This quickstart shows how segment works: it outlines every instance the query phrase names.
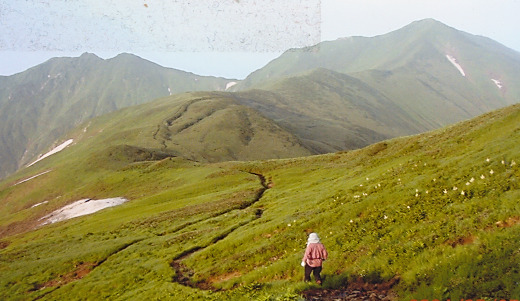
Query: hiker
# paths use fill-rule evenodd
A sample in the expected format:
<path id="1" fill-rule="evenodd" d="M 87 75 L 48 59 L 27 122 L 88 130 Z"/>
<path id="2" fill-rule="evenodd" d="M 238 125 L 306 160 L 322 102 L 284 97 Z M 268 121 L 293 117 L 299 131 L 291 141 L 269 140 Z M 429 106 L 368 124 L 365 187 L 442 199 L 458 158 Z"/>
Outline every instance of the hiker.
<path id="1" fill-rule="evenodd" d="M 319 236 L 315 233 L 310 233 L 308 238 L 307 245 L 302 261 L 301 265 L 305 268 L 305 276 L 304 281 L 311 281 L 310 275 L 312 271 L 316 282 L 321 285 L 322 282 L 320 274 L 322 270 L 322 262 L 327 259 L 328 255 L 325 247 L 320 241 Z"/>

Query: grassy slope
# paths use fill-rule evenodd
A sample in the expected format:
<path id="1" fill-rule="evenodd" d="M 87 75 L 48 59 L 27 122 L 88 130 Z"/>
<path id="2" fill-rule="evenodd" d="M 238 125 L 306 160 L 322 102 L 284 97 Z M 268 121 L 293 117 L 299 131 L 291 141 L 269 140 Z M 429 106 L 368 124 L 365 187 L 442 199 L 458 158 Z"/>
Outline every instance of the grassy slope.
<path id="1" fill-rule="evenodd" d="M 236 95 L 246 104 L 255 108 L 285 128 L 294 133 L 317 153 L 359 148 L 388 138 L 418 133 L 443 127 L 518 102 L 520 91 L 515 83 L 520 79 L 520 57 L 518 53 L 486 38 L 471 35 L 454 29 L 430 19 L 416 22 L 391 33 L 371 38 L 356 37 L 321 43 L 314 47 L 290 50 L 260 69 L 254 72 L 245 80 L 232 88 L 243 91 Z M 465 77 L 448 61 L 446 55 L 453 56 L 465 71 Z M 498 80 L 505 85 L 499 89 L 491 79 Z"/>
<path id="2" fill-rule="evenodd" d="M 348 75 L 352 78 L 345 84 L 356 88 L 346 95 L 367 99 L 367 89 L 354 84 L 352 77 L 360 80 L 364 85 L 369 87 L 368 99 L 386 99 L 403 112 L 414 117 L 408 117 L 407 121 L 415 119 L 413 124 L 431 130 L 474 117 L 489 111 L 517 103 L 520 98 L 520 89 L 515 83 L 520 80 L 520 58 L 519 53 L 489 39 L 465 33 L 430 19 L 415 22 L 391 33 L 370 38 L 355 37 L 320 43 L 313 47 L 289 50 L 261 69 L 254 72 L 232 89 L 242 90 L 256 88 L 264 89 L 271 83 L 281 82 L 294 84 L 294 77 L 318 68 L 324 68 Z M 465 77 L 448 61 L 446 55 L 454 57 L 464 70 Z M 313 85 L 304 85 L 301 94 L 308 92 Z M 493 83 L 492 79 L 500 81 L 504 85 L 500 89 Z M 325 85 L 324 90 L 329 93 Z"/>
<path id="3" fill-rule="evenodd" d="M 230 93 L 208 92 L 186 93 L 172 96 L 139 106 L 134 107 L 102 117 L 91 123 L 86 124 L 88 131 L 84 134 L 79 131 L 72 135 L 83 137 L 85 139 L 92 135 L 94 142 L 88 142 L 92 145 L 119 145 L 128 144 L 149 149 L 159 150 L 193 160 L 208 162 L 235 160 L 249 160 L 273 158 L 281 158 L 310 155 L 310 152 L 301 146 L 297 138 L 282 129 L 250 108 L 238 104 Z"/>
<path id="4" fill-rule="evenodd" d="M 435 63 L 422 69 L 422 73 L 430 73 L 445 72 L 441 69 L 447 67 L 454 68 L 446 59 L 445 54 L 453 55 L 464 68 L 468 74 L 468 80 L 466 84 L 480 90 L 478 95 L 487 100 L 491 99 L 496 101 L 488 91 L 494 91 L 490 77 L 501 79 L 508 83 L 508 89 L 501 95 L 505 104 L 512 104 L 517 101 L 520 91 L 514 83 L 518 80 L 518 68 L 520 64 L 519 53 L 489 39 L 479 36 L 472 35 L 452 28 L 432 19 L 427 19 L 414 22 L 398 30 L 382 35 L 369 38 L 361 37 L 353 37 L 323 42 L 315 46 L 289 50 L 262 68 L 252 73 L 243 81 L 236 85 L 234 89 L 249 89 L 265 82 L 283 78 L 321 67 L 346 74 L 351 74 L 371 70 L 393 71 L 412 64 L 419 64 L 427 58 L 435 57 Z M 450 85 L 450 81 L 446 81 L 445 85 Z"/>
<path id="5" fill-rule="evenodd" d="M 324 153 L 350 149 L 357 149 L 388 138 L 418 133 L 433 129 L 430 123 L 417 119 L 409 108 L 403 109 L 399 107 L 399 102 L 394 102 L 379 91 L 359 80 L 347 75 L 320 68 L 297 76 L 274 82 L 266 83 L 253 90 L 235 93 L 236 97 L 243 103 L 256 109 L 296 135 L 319 153 Z"/>
<path id="6" fill-rule="evenodd" d="M 74 144 L 56 158 L 52 156 L 8 179 L 7 183 L 11 185 L 42 172 L 53 170 L 50 174 L 45 174 L 42 178 L 52 178 L 56 181 L 51 187 L 60 187 L 61 191 L 74 191 L 73 195 L 64 197 L 59 193 L 49 193 L 49 189 L 15 190 L 23 194 L 21 202 L 17 197 L 7 197 L 3 205 L 1 214 L 0 233 L 17 233 L 35 224 L 39 215 L 26 216 L 27 212 L 18 210 L 61 196 L 53 206 L 56 208 L 75 198 L 97 198 L 88 189 L 79 191 L 73 187 L 84 185 L 83 181 L 96 182 L 98 177 L 98 169 L 119 168 L 130 163 L 151 160 L 158 160 L 168 157 L 177 157 L 203 162 L 263 159 L 275 157 L 282 158 L 310 155 L 309 151 L 302 147 L 297 139 L 251 109 L 237 104 L 227 93 L 207 92 L 181 94 L 164 98 L 147 104 L 124 109 L 92 120 L 79 127 L 66 138 L 74 138 Z M 36 182 L 30 181 L 27 186 L 38 185 L 39 177 Z M 104 190 L 94 189 L 96 196 Z M 65 173 L 59 171 L 60 167 L 67 169 Z M 17 221 L 31 219 L 31 223 Z M 74 163 L 78 158 L 82 158 L 80 163 Z M 124 187 L 120 187 L 125 196 Z"/>
<path id="7" fill-rule="evenodd" d="M 0 283 L 2 299 L 89 299 L 175 298 L 198 299 L 243 299 L 296 298 L 298 292 L 310 286 L 301 282 L 303 272 L 299 265 L 308 231 L 317 231 L 331 254 L 324 267 L 325 287 L 339 287 L 348 279 L 360 277 L 369 282 L 381 282 L 397 276 L 401 279 L 395 288 L 401 299 L 420 298 L 514 298 L 520 295 L 518 286 L 520 259 L 518 253 L 520 181 L 519 154 L 520 106 L 516 105 L 434 132 L 382 142 L 360 150 L 305 158 L 249 162 L 235 162 L 204 165 L 177 159 L 131 163 L 133 156 L 102 167 L 90 168 L 90 162 L 72 148 L 45 160 L 26 172 L 35 174 L 52 167 L 54 171 L 12 188 L 6 180 L 0 186 L 2 222 L 14 214 L 20 219 L 36 217 L 80 197 L 128 197 L 131 202 L 96 214 L 59 223 L 22 234 L 2 237 L 0 256 Z M 205 291 L 175 283 L 178 271 L 169 265 L 183 264 L 192 283 L 226 289 L 218 292 Z M 263 174 L 271 187 L 256 201 L 263 188 L 258 177 L 251 173 Z M 49 199 L 48 204 L 29 209 L 32 204 Z"/>
<path id="8" fill-rule="evenodd" d="M 157 98 L 187 91 L 223 90 L 228 80 L 222 78 L 198 76 L 194 74 L 173 69 L 165 68 L 130 54 L 122 54 L 108 60 L 103 60 L 92 54 L 85 54 L 78 58 L 55 58 L 24 72 L 7 77 L 0 78 L 0 133 L 1 139 L 0 150 L 0 177 L 4 177 L 24 164 L 30 163 L 39 154 L 44 153 L 60 137 L 87 119 L 126 107 L 147 102 Z"/>

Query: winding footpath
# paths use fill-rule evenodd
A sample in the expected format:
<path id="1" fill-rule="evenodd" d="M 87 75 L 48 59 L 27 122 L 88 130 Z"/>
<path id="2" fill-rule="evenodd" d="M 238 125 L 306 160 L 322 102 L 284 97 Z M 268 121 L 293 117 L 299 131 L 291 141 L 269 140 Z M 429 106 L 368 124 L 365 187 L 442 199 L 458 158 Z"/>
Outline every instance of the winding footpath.
<path id="1" fill-rule="evenodd" d="M 199 251 L 201 251 L 225 238 L 236 230 L 248 224 L 251 221 L 239 224 L 238 224 L 229 231 L 213 239 L 210 244 L 202 247 L 196 247 L 186 250 L 176 257 L 170 262 L 170 266 L 174 269 L 175 275 L 172 280 L 177 283 L 186 286 L 203 290 L 215 290 L 211 283 L 206 281 L 196 282 L 191 279 L 195 272 L 181 262 L 186 258 Z M 258 177 L 262 186 L 257 193 L 253 201 L 239 210 L 245 210 L 249 208 L 260 200 L 267 189 L 268 190 L 272 185 L 272 183 L 267 183 L 265 176 L 261 174 L 251 172 L 247 172 Z M 260 218 L 263 214 L 260 208 L 255 213 L 256 219 Z"/>

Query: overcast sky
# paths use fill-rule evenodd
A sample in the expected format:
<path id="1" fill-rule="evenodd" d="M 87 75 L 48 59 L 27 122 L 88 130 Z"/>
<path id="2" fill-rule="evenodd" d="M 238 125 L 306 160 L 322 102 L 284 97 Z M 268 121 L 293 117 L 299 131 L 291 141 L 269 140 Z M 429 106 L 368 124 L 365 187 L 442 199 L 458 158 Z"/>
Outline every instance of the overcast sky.
<path id="1" fill-rule="evenodd" d="M 110 58 L 122 52 L 133 53 L 162 65 L 203 75 L 210 75 L 241 79 L 276 57 L 289 48 L 313 45 L 321 41 L 350 36 L 376 36 L 398 29 L 414 21 L 429 18 L 433 18 L 457 29 L 491 38 L 510 48 L 520 51 L 520 17 L 520 0 L 282 0 L 188 0 L 170 1 L 148 0 L 75 0 L 0 0 L 0 75 L 10 75 L 25 70 L 56 56 L 78 56 L 84 52 L 92 52 L 104 58 Z"/>

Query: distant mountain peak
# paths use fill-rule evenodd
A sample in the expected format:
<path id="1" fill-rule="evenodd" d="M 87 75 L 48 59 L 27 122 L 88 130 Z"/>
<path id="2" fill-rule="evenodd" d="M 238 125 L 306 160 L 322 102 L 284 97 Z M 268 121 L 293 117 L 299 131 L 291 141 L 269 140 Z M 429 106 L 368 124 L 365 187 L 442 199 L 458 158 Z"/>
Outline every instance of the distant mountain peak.
<path id="1" fill-rule="evenodd" d="M 94 53 L 84 52 L 79 58 L 84 60 L 85 59 L 92 59 L 103 60 L 95 54 Z"/>
<path id="2" fill-rule="evenodd" d="M 411 23 L 407 26 L 417 27 L 430 28 L 453 28 L 447 25 L 442 22 L 432 18 L 425 18 L 427 19 L 418 20 Z"/>
<path id="3" fill-rule="evenodd" d="M 121 53 L 114 57 L 115 58 L 133 58 L 142 59 L 142 58 L 134 54 L 129 53 L 125 52 Z"/>
<path id="4" fill-rule="evenodd" d="M 0 179 L 37 158 L 38 154 L 45 153 L 54 142 L 61 139 L 64 134 L 79 123 L 91 118 L 125 107 L 143 103 L 154 99 L 188 91 L 223 90 L 230 80 L 208 76 L 200 76 L 185 72 L 163 67 L 134 55 L 126 53 L 110 59 L 103 59 L 92 53 L 85 52 L 78 57 L 61 57 L 53 58 L 24 72 L 12 76 L 0 77 L 0 135 L 3 140 L 0 144 Z"/>
<path id="5" fill-rule="evenodd" d="M 411 23 L 412 24 L 418 24 L 433 25 L 437 25 L 448 26 L 443 23 L 435 19 L 431 18 L 426 18 L 424 19 L 418 20 Z"/>
<path id="6" fill-rule="evenodd" d="M 401 29 L 397 30 L 397 32 L 402 31 L 415 31 L 423 33 L 426 32 L 430 32 L 444 34 L 447 32 L 458 32 L 460 31 L 443 23 L 432 18 L 427 18 L 429 19 L 424 19 L 413 22 L 406 26 Z"/>

